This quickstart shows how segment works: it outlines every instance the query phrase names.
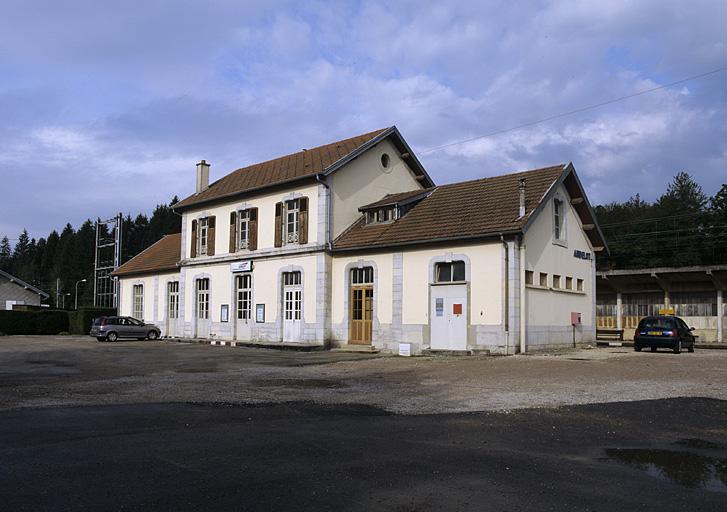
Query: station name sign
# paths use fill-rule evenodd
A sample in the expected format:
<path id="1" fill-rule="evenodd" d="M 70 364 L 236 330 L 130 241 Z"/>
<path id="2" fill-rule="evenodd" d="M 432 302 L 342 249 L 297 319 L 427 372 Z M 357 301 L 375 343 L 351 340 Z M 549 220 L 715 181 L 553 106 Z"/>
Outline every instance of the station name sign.
<path id="1" fill-rule="evenodd" d="M 586 260 L 590 261 L 592 258 L 592 256 L 590 252 L 581 251 L 576 249 L 575 251 L 574 249 L 574 257 L 579 259 Z"/>
<path id="2" fill-rule="evenodd" d="M 230 263 L 231 272 L 249 272 L 253 270 L 252 260 L 246 260 L 242 261 Z"/>

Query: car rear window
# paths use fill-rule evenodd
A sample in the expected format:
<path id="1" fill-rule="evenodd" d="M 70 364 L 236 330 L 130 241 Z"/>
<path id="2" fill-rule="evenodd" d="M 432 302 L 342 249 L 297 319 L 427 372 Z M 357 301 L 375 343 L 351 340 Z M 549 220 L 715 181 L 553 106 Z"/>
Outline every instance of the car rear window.
<path id="1" fill-rule="evenodd" d="M 94 318 L 93 324 L 94 326 L 98 326 L 102 325 L 102 320 L 103 322 L 104 317 Z"/>
<path id="2" fill-rule="evenodd" d="M 640 330 L 650 329 L 655 330 L 670 330 L 675 328 L 674 320 L 669 318 L 648 318 L 641 321 L 639 325 Z"/>

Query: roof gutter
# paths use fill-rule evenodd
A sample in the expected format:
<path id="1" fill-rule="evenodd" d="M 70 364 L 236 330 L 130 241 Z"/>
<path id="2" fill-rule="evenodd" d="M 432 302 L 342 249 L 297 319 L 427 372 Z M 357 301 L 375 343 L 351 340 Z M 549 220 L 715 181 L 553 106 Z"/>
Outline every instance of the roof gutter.
<path id="1" fill-rule="evenodd" d="M 365 245 L 342 248 L 333 248 L 333 252 L 349 252 L 367 250 L 374 250 L 417 245 L 440 243 L 455 241 L 474 241 L 488 239 L 499 239 L 505 236 L 518 235 L 522 235 L 522 230 L 516 228 L 515 230 L 501 231 L 494 232 L 473 236 L 443 237 L 431 239 L 392 243 L 379 245 Z"/>

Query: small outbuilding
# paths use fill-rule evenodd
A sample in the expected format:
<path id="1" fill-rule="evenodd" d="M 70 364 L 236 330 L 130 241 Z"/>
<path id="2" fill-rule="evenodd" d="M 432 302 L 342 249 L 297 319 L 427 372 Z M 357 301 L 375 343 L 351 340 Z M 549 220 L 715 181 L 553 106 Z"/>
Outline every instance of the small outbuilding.
<path id="1" fill-rule="evenodd" d="M 42 301 L 49 298 L 49 294 L 4 271 L 0 270 L 0 310 L 12 310 L 14 305 L 29 305 L 40 306 Z"/>

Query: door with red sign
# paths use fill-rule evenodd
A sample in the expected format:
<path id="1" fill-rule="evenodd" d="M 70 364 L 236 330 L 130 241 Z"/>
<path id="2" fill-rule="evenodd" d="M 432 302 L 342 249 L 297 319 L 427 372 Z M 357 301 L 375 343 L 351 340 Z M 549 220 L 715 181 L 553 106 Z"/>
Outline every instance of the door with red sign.
<path id="1" fill-rule="evenodd" d="M 467 328 L 468 324 L 467 311 L 467 294 L 466 285 L 432 285 L 431 290 L 430 323 L 430 345 L 432 350 L 467 350 Z"/>

